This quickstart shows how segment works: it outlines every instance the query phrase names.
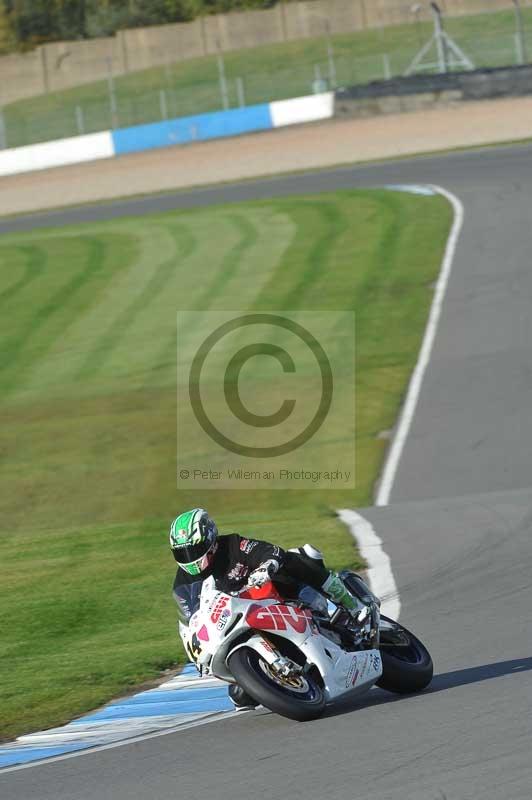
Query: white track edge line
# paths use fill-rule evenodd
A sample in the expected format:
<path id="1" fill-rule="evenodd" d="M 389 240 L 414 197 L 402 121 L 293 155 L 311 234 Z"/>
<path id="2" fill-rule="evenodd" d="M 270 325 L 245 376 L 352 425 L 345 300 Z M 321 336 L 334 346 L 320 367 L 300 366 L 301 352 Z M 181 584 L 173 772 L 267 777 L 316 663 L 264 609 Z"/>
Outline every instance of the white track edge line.
<path id="1" fill-rule="evenodd" d="M 450 276 L 455 253 L 464 218 L 464 206 L 456 195 L 437 185 L 429 185 L 435 192 L 449 200 L 454 212 L 454 219 L 448 239 L 423 341 L 419 356 L 409 384 L 406 397 L 400 417 L 386 461 L 375 500 L 375 506 L 384 506 L 388 505 L 392 488 L 402 453 L 417 405 L 424 376 L 429 363 L 444 299 Z"/>
<path id="2" fill-rule="evenodd" d="M 385 464 L 375 499 L 375 506 L 387 506 L 406 439 L 409 432 L 417 404 L 425 372 L 429 363 L 457 246 L 464 219 L 464 206 L 456 195 L 438 185 L 428 184 L 430 189 L 447 199 L 453 208 L 454 218 L 448 238 L 424 336 L 417 362 L 409 384 L 406 397 Z M 401 607 L 400 596 L 393 572 L 390 558 L 383 548 L 383 543 L 370 522 L 360 514 L 350 509 L 342 509 L 337 512 L 339 517 L 349 529 L 353 537 L 358 543 L 361 554 L 368 565 L 368 582 L 373 592 L 382 599 L 382 611 L 395 620 L 399 618 Z"/>
<path id="3" fill-rule="evenodd" d="M 342 509 L 337 512 L 342 522 L 346 524 L 359 547 L 360 553 L 368 564 L 367 577 L 371 589 L 376 596 L 382 600 L 381 612 L 395 620 L 399 619 L 401 604 L 397 585 L 395 581 L 390 558 L 382 547 L 383 543 L 370 522 L 360 514 L 350 509 Z"/>

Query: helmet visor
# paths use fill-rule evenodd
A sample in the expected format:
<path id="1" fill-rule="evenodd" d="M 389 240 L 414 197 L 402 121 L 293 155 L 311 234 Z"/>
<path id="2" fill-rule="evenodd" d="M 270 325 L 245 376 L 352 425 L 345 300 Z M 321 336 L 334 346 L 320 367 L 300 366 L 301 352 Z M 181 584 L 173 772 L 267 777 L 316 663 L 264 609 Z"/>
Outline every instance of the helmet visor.
<path id="1" fill-rule="evenodd" d="M 186 564 L 198 561 L 200 560 L 205 556 L 212 546 L 212 541 L 204 541 L 198 544 L 188 545 L 184 545 L 173 549 L 174 556 L 177 562 L 181 564 Z"/>

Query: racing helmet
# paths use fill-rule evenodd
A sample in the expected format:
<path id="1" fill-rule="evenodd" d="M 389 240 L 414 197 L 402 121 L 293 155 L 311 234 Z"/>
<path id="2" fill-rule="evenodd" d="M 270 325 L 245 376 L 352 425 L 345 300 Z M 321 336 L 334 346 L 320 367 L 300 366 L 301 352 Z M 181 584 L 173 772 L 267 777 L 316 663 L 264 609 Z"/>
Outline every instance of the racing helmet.
<path id="1" fill-rule="evenodd" d="M 184 571 L 192 575 L 201 575 L 210 568 L 217 544 L 218 529 L 215 523 L 209 516 L 206 510 L 202 508 L 195 508 L 179 515 L 173 522 L 170 529 L 170 544 L 175 560 Z"/>

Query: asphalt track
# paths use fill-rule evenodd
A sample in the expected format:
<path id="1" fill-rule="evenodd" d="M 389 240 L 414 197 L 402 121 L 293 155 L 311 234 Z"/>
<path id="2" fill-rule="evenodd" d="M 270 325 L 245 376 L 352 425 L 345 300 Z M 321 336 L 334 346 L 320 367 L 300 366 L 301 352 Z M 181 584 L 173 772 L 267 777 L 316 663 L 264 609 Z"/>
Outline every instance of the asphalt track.
<path id="1" fill-rule="evenodd" d="M 162 800 L 178 797 L 242 800 L 251 797 L 344 800 L 369 797 L 373 800 L 517 800 L 532 797 L 532 539 L 532 267 L 529 249 L 532 200 L 532 149 L 528 145 L 321 172 L 77 210 L 0 222 L 0 231 L 217 202 L 348 187 L 403 183 L 436 183 L 455 193 L 465 205 L 465 220 L 432 355 L 388 507 L 363 510 L 380 535 L 391 558 L 402 601 L 401 619 L 429 643 L 437 669 L 431 688 L 420 696 L 397 698 L 377 689 L 354 705 L 313 723 L 299 724 L 265 713 L 235 715 L 235 719 L 3 775 L 0 779 L 0 795 L 11 800 Z"/>

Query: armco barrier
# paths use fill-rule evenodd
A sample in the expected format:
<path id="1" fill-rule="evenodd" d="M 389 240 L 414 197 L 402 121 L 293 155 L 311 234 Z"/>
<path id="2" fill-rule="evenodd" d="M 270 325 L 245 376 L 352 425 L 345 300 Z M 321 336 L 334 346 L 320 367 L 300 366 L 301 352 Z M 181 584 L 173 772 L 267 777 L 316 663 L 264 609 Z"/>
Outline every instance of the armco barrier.
<path id="1" fill-rule="evenodd" d="M 456 102 L 524 96 L 532 94 L 532 65 L 511 67 L 489 68 L 443 74 L 421 74 L 395 78 L 384 81 L 375 81 L 368 84 L 342 88 L 336 90 L 335 107 L 335 117 L 360 117 L 420 110 Z"/>
<path id="2" fill-rule="evenodd" d="M 59 140 L 0 151 L 0 176 L 72 164 L 152 149 L 250 133 L 300 123 L 322 120 L 334 116 L 334 92 L 329 92 L 289 100 L 199 115 L 162 122 Z"/>
<path id="3" fill-rule="evenodd" d="M 356 99 L 411 95 L 424 93 L 450 91 L 459 91 L 464 100 L 477 100 L 511 96 L 523 96 L 532 93 L 532 64 L 521 66 L 490 68 L 435 74 L 416 74 L 408 76 L 398 76 L 389 80 L 371 82 L 367 84 L 338 89 L 336 93 L 337 99 L 341 97 Z"/>

